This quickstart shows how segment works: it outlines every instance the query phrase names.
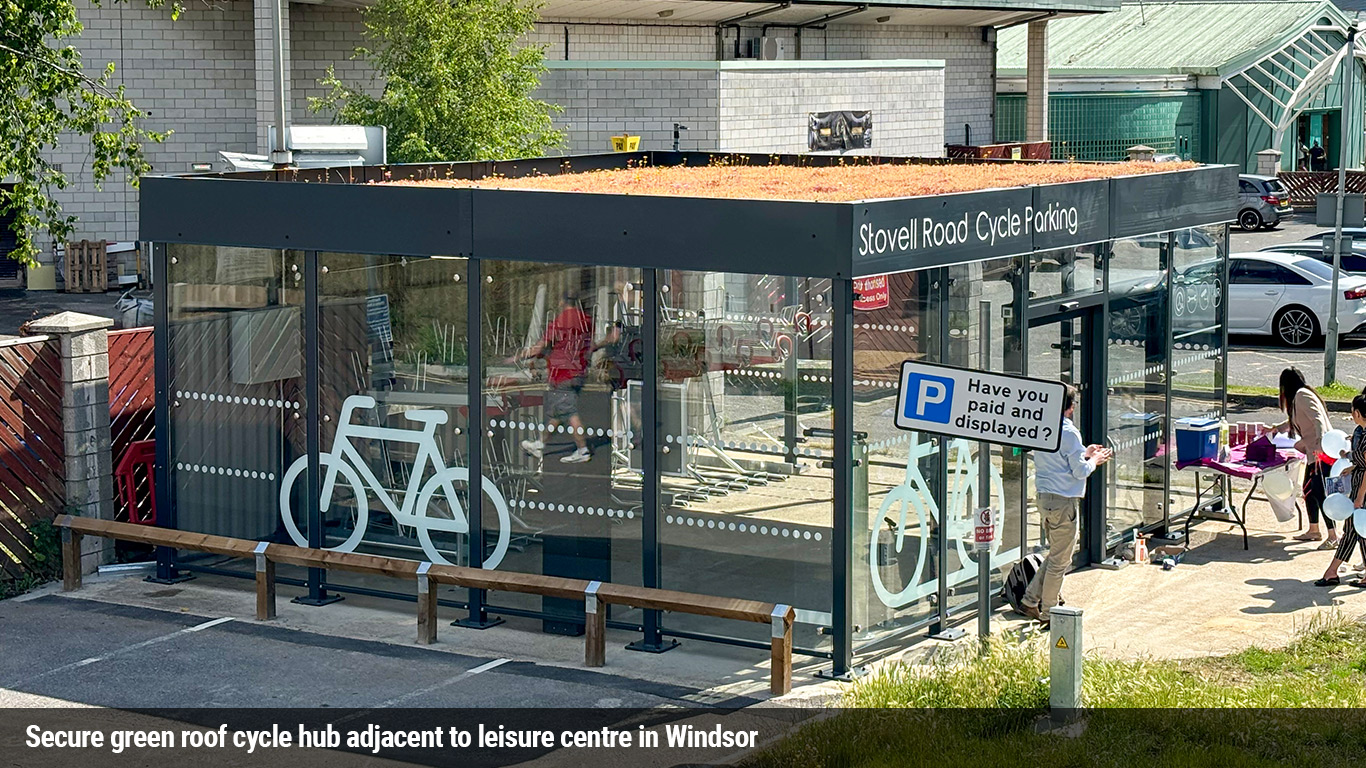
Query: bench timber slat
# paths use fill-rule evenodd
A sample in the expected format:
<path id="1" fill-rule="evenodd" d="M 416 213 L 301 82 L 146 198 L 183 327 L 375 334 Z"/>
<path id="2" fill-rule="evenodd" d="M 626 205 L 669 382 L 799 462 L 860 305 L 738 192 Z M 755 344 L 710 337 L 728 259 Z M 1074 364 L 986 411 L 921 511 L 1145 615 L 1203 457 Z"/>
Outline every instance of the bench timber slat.
<path id="1" fill-rule="evenodd" d="M 771 625 L 770 691 L 778 696 L 790 692 L 792 671 L 792 629 L 796 611 L 787 605 L 577 579 L 428 563 L 368 554 L 338 552 L 64 515 L 59 515 L 52 523 L 62 531 L 64 591 L 81 588 L 80 553 L 81 537 L 88 535 L 255 560 L 256 588 L 256 619 L 264 621 L 276 617 L 275 564 L 321 568 L 416 581 L 418 602 L 417 643 L 430 644 L 437 640 L 437 585 L 530 594 L 563 599 L 583 599 L 585 607 L 585 666 L 605 666 L 606 612 L 599 607 L 610 604 L 650 610 L 670 611 Z"/>

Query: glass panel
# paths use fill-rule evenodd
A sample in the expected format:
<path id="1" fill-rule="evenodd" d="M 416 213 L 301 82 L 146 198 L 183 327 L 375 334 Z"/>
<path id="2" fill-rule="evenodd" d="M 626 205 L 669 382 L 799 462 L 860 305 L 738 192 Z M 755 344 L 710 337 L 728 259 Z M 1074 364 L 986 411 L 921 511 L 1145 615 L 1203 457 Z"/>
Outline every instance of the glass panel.
<path id="1" fill-rule="evenodd" d="M 1094 293 L 1103 290 L 1103 275 L 1099 247 L 1094 244 L 1070 248 L 1036 253 L 1031 257 L 1030 296 L 1032 300 L 1053 299 Z"/>
<path id="2" fill-rule="evenodd" d="M 939 440 L 931 435 L 897 430 L 893 422 L 902 361 L 940 362 L 942 269 L 887 275 L 888 300 L 885 306 L 856 310 L 854 329 L 854 428 L 857 436 L 866 435 L 868 458 L 866 473 L 854 471 L 853 606 L 856 642 L 874 642 L 891 631 L 928 619 L 936 612 L 939 567 L 938 500 L 942 495 Z"/>
<path id="3" fill-rule="evenodd" d="M 949 442 L 946 529 L 950 547 L 946 573 L 950 589 L 950 608 L 977 604 L 978 568 L 974 539 L 975 511 L 986 504 L 997 511 L 996 538 L 991 551 L 991 584 L 995 590 L 1021 555 L 1022 453 L 998 446 L 988 446 L 989 492 L 980 487 L 979 464 L 983 443 L 957 438 Z M 1022 256 L 947 267 L 950 328 L 946 364 L 996 373 L 1020 373 L 1019 300 Z"/>
<path id="4" fill-rule="evenodd" d="M 1166 235 L 1116 240 L 1109 268 L 1110 301 L 1109 336 L 1107 340 L 1108 380 L 1107 444 L 1114 452 L 1107 477 L 1107 542 L 1114 544 L 1132 529 L 1161 522 L 1164 518 L 1164 495 L 1168 424 L 1165 398 L 1167 375 Z"/>
<path id="5" fill-rule="evenodd" d="M 1172 307 L 1171 418 L 1175 420 L 1194 417 L 1222 418 L 1225 381 L 1223 346 L 1224 312 L 1222 284 L 1225 265 L 1223 225 L 1177 231 L 1173 254 Z M 1173 516 L 1188 513 L 1196 504 L 1218 498 L 1219 484 L 1211 485 L 1212 477 L 1201 477 L 1199 489 L 1206 497 L 1197 500 L 1196 472 L 1176 470 L 1171 473 L 1171 511 Z M 1174 447 L 1170 454 L 1175 462 Z"/>
<path id="6" fill-rule="evenodd" d="M 170 481 L 174 487 L 180 529 L 248 539 L 284 541 L 288 538 L 278 511 L 281 485 L 306 458 L 302 280 L 303 256 L 299 252 L 190 245 L 167 245 L 167 278 L 170 362 Z M 302 522 L 299 534 L 307 536 L 306 521 Z"/>
<path id="7" fill-rule="evenodd" d="M 639 440 L 642 296 L 638 269 L 482 260 L 483 313 L 482 344 L 489 425 L 484 437 L 485 477 L 498 487 L 508 503 L 512 529 L 511 542 L 500 569 L 639 585 L 641 581 L 641 496 Z M 495 595 L 498 605 L 544 611 L 554 617 L 543 624 L 546 631 L 565 634 L 582 633 L 583 601 L 501 593 Z M 639 622 L 639 612 L 612 607 L 610 619 Z M 485 538 L 495 539 L 492 527 Z"/>
<path id="8" fill-rule="evenodd" d="M 320 498 L 326 547 L 441 563 L 468 564 L 468 439 L 466 260 L 462 258 L 411 258 L 375 255 L 319 253 L 319 300 Z M 332 571 L 328 582 L 393 590 L 391 581 Z M 486 496 L 485 518 L 498 517 L 492 501 Z M 496 533 L 490 537 L 490 552 L 499 541 Z"/>
<path id="9" fill-rule="evenodd" d="M 832 594 L 831 551 L 833 517 L 830 281 L 672 270 L 662 273 L 660 285 L 659 353 L 660 479 L 662 492 L 661 549 L 664 588 L 790 604 L 799 611 L 793 643 L 815 649 L 831 642 L 819 629 L 829 626 Z M 672 613 L 666 617 L 667 628 L 768 641 L 769 628 Z"/>

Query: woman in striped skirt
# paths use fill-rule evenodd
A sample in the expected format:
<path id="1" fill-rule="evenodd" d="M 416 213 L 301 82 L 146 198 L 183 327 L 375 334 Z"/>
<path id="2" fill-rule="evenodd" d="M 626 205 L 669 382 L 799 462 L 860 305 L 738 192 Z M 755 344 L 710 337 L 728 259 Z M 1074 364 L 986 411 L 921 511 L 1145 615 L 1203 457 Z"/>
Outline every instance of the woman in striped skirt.
<path id="1" fill-rule="evenodd" d="M 1350 487 L 1355 508 L 1362 508 L 1366 502 L 1366 389 L 1352 400 L 1352 417 L 1357 426 L 1353 432 L 1349 457 L 1351 464 Z M 1349 517 L 1344 523 L 1342 535 L 1334 557 L 1324 574 L 1315 584 L 1330 587 L 1339 585 L 1341 581 L 1338 572 L 1340 567 L 1351 559 L 1353 551 L 1359 547 L 1366 564 L 1366 541 L 1355 529 L 1353 518 Z M 1366 575 L 1351 583 L 1351 587 L 1366 588 Z"/>

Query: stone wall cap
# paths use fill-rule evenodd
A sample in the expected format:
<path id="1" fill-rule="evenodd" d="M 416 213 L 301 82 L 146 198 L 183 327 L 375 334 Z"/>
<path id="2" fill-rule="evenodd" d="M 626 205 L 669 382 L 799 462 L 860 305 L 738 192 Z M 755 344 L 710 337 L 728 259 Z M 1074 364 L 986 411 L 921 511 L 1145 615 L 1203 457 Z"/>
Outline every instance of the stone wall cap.
<path id="1" fill-rule="evenodd" d="M 114 319 L 70 311 L 65 311 L 47 317 L 36 319 L 25 324 L 25 328 L 28 333 L 39 334 L 61 334 L 78 333 L 111 328 L 114 324 Z"/>

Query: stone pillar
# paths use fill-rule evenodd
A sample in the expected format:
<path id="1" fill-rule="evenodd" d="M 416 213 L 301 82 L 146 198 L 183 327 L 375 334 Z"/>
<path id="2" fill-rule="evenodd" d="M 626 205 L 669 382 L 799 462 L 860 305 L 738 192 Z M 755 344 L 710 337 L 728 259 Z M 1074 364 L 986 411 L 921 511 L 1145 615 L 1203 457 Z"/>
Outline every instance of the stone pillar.
<path id="1" fill-rule="evenodd" d="M 109 368 L 107 331 L 115 324 L 112 319 L 72 312 L 64 312 L 27 323 L 28 333 L 55 336 L 60 342 L 63 417 L 66 512 L 83 517 L 112 520 L 115 514 L 108 378 Z M 82 541 L 82 573 L 93 572 L 100 564 L 113 562 L 114 546 L 112 540 L 87 535 Z"/>
<path id="2" fill-rule="evenodd" d="M 1280 170 L 1280 161 L 1283 153 L 1275 149 L 1265 149 L 1256 153 L 1257 160 L 1256 171 L 1257 175 L 1272 176 L 1276 176 Z"/>
<path id="3" fill-rule="evenodd" d="M 1047 20 L 1028 23 L 1027 38 L 1027 60 L 1026 83 L 1027 102 L 1026 129 L 1026 140 L 1030 142 L 1049 141 L 1048 119 L 1049 113 L 1049 82 L 1047 28 Z"/>
<path id="4" fill-rule="evenodd" d="M 269 154 L 269 129 L 275 122 L 275 80 L 273 54 L 274 36 L 274 9 L 277 1 L 283 5 L 282 12 L 283 34 L 285 43 L 284 54 L 286 122 L 292 121 L 289 89 L 291 68 L 289 5 L 287 0 L 253 0 L 255 55 L 255 119 L 258 154 Z"/>

